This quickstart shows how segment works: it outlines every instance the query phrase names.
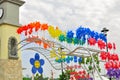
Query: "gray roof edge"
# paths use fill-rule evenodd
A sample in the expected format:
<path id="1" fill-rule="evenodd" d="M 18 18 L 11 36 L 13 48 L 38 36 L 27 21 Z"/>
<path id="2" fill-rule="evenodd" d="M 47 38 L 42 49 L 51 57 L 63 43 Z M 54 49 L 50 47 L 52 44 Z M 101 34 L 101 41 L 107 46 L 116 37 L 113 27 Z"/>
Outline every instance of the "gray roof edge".
<path id="1" fill-rule="evenodd" d="M 26 2 L 22 0 L 0 0 L 0 4 L 2 4 L 4 2 L 8 2 L 19 5 L 20 6 L 21 6 Z"/>

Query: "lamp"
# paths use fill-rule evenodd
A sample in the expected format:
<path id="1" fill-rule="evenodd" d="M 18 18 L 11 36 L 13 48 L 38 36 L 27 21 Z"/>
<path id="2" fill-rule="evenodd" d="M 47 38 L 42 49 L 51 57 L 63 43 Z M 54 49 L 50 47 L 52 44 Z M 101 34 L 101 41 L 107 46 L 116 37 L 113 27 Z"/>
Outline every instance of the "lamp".
<path id="1" fill-rule="evenodd" d="M 101 31 L 106 37 L 107 40 L 107 38 L 107 32 L 110 30 L 104 27 Z M 108 53 L 108 50 L 107 41 L 106 42 L 106 50 Z"/>
<path id="2" fill-rule="evenodd" d="M 100 31 L 106 35 L 104 36 L 107 36 L 107 32 L 110 30 L 104 27 L 104 28 Z"/>

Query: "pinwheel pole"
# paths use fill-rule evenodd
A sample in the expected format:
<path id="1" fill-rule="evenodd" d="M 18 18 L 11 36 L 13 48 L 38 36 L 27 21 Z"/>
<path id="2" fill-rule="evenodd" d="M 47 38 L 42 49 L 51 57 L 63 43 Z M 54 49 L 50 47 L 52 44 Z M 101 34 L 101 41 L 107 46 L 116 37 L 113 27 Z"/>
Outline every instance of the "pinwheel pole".
<path id="1" fill-rule="evenodd" d="M 62 60 L 62 50 L 65 48 L 60 47 L 60 54 Z M 61 62 L 61 70 L 63 76 L 63 62 Z"/>
<path id="2" fill-rule="evenodd" d="M 110 30 L 106 28 L 104 28 L 100 31 L 106 36 L 106 40 L 107 38 L 107 32 Z M 106 52 L 108 52 L 107 39 L 106 41 Z M 111 80 L 111 78 L 108 79 Z"/>

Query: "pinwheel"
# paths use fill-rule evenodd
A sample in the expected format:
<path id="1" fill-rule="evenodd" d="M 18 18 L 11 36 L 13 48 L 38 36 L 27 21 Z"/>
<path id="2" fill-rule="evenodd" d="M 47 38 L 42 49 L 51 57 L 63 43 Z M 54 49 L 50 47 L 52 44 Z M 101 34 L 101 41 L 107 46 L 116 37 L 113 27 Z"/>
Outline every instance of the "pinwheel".
<path id="1" fill-rule="evenodd" d="M 89 37 L 88 42 L 90 45 L 95 45 L 96 43 L 96 42 L 95 38 L 90 38 Z"/>
<path id="2" fill-rule="evenodd" d="M 78 71 L 70 72 L 70 76 L 76 79 L 77 80 L 81 79 L 85 79 L 89 80 L 90 78 L 89 74 L 85 73 L 87 72 L 83 70 Z"/>
<path id="3" fill-rule="evenodd" d="M 101 33 L 99 34 L 99 38 L 105 42 L 107 41 L 105 34 Z"/>
<path id="4" fill-rule="evenodd" d="M 113 63 L 114 62 L 110 61 L 105 63 L 105 67 L 107 70 L 111 68 L 112 68 L 113 64 Z"/>
<path id="5" fill-rule="evenodd" d="M 98 43 L 98 47 L 101 49 L 105 49 L 106 45 L 105 44 L 102 40 L 98 40 L 97 43 Z"/>
<path id="6" fill-rule="evenodd" d="M 105 53 L 107 52 L 102 52 L 101 51 L 100 56 L 102 60 L 106 60 L 108 56 L 109 55 Z"/>
<path id="7" fill-rule="evenodd" d="M 75 44 L 79 44 L 79 39 L 75 37 L 73 40 L 74 45 Z"/>
<path id="8" fill-rule="evenodd" d="M 73 38 L 74 34 L 72 31 L 68 31 L 67 34 L 68 39 L 69 38 Z"/>
<path id="9" fill-rule="evenodd" d="M 120 69 L 116 69 L 110 68 L 112 69 L 107 70 L 107 74 L 111 79 L 112 77 L 115 78 L 117 80 L 119 80 L 120 78 Z"/>
<path id="10" fill-rule="evenodd" d="M 41 25 L 40 22 L 36 22 L 35 25 L 35 30 L 36 32 L 40 29 Z"/>
<path id="11" fill-rule="evenodd" d="M 119 59 L 117 54 L 113 54 L 111 55 L 112 57 L 113 62 L 114 61 L 118 61 Z"/>
<path id="12" fill-rule="evenodd" d="M 66 37 L 65 39 L 65 35 L 61 34 L 59 37 L 59 41 L 63 42 L 64 40 L 65 42 Z"/>
<path id="13" fill-rule="evenodd" d="M 53 48 L 50 52 L 50 54 L 51 58 L 55 58 L 55 61 L 59 63 L 67 61 L 65 60 L 66 56 L 66 54 L 65 56 L 66 52 L 60 52 L 60 51 L 59 49 L 57 54 L 56 52 Z"/>
<path id="14" fill-rule="evenodd" d="M 110 43 L 111 42 L 107 43 L 108 50 L 109 48 L 111 51 L 112 48 L 112 44 Z"/>
<path id="15" fill-rule="evenodd" d="M 48 24 L 42 24 L 41 26 L 41 30 L 47 30 L 48 28 Z"/>

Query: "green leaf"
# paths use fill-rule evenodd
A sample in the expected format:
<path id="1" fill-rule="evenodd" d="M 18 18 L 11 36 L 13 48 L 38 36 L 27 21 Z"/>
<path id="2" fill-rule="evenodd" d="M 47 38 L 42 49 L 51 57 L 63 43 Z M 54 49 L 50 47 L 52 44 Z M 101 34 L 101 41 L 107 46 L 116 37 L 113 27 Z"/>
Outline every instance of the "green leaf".
<path id="1" fill-rule="evenodd" d="M 84 65 L 85 62 L 85 58 L 83 56 L 82 58 L 82 62 Z"/>
<path id="2" fill-rule="evenodd" d="M 98 64 L 99 64 L 99 61 L 95 62 Z"/>
<path id="3" fill-rule="evenodd" d="M 102 69 L 98 68 L 98 71 L 101 72 L 101 70 Z"/>
<path id="4" fill-rule="evenodd" d="M 90 63 L 92 63 L 92 58 L 90 58 Z"/>
<path id="5" fill-rule="evenodd" d="M 92 66 L 90 64 L 88 68 L 90 69 L 88 70 L 92 70 Z"/>

